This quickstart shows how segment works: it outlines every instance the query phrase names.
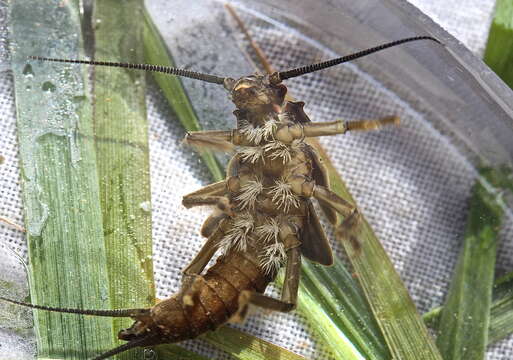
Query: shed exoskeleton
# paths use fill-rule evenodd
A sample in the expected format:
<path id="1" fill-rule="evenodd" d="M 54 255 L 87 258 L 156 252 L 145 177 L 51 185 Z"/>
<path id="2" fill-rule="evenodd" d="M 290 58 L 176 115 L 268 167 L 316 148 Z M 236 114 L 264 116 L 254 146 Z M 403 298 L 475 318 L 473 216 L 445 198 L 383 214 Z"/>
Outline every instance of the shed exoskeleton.
<path id="1" fill-rule="evenodd" d="M 319 156 L 306 142 L 307 138 L 343 134 L 348 131 L 378 129 L 385 125 L 398 123 L 398 117 L 388 116 L 377 120 L 312 122 L 303 110 L 304 102 L 285 101 L 287 88 L 282 84 L 284 80 L 346 62 L 389 47 L 416 40 L 437 40 L 426 35 L 397 41 L 332 60 L 269 75 L 253 75 L 232 79 L 155 65 L 118 63 L 33 57 L 38 60 L 120 67 L 162 72 L 196 79 L 224 86 L 236 108 L 237 127 L 232 130 L 205 131 L 189 133 L 184 140 L 193 146 L 235 152 L 228 166 L 225 180 L 207 186 L 183 198 L 183 205 L 188 208 L 195 206 L 213 206 L 214 210 L 201 227 L 201 233 L 207 240 L 197 255 L 184 270 L 182 289 L 176 294 L 147 309 L 91 310 L 57 308 L 24 303 L 1 297 L 2 300 L 43 310 L 90 315 L 133 318 L 134 322 L 131 327 L 120 331 L 118 337 L 128 342 L 97 356 L 95 360 L 104 359 L 135 347 L 177 342 L 193 338 L 228 322 L 244 318 L 249 304 L 277 311 L 289 311 L 295 308 L 300 277 L 301 256 L 326 266 L 331 265 L 333 260 L 329 243 L 312 204 L 312 199 L 316 199 L 331 220 L 341 213 L 344 219 L 336 231 L 338 236 L 356 243 L 359 214 L 356 208 L 330 190 L 328 178 Z M 285 279 L 280 300 L 262 293 L 284 265 Z M 205 271 L 207 265 L 216 253 L 220 255 L 214 265 Z"/>

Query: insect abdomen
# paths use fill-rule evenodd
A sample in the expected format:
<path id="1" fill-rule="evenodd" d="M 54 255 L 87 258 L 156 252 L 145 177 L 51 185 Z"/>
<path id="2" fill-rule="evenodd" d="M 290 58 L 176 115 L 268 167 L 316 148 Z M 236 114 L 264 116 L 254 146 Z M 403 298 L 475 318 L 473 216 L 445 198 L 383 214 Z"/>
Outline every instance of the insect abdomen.
<path id="1" fill-rule="evenodd" d="M 152 315 L 154 323 L 171 342 L 175 342 L 194 338 L 203 333 L 212 330 L 226 323 L 240 309 L 239 296 L 245 291 L 263 292 L 273 278 L 264 274 L 258 264 L 251 260 L 248 253 L 231 252 L 219 258 L 216 264 L 209 269 L 204 276 L 198 275 L 190 286 L 184 289 L 174 296 L 159 303 L 152 308 Z"/>

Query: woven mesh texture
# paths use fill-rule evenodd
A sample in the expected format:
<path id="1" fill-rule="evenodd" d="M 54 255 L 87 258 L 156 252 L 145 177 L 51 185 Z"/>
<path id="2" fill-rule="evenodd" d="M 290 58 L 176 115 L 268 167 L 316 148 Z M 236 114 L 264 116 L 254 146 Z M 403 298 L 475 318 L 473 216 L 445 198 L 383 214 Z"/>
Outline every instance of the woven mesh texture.
<path id="1" fill-rule="evenodd" d="M 328 121 L 341 118 L 352 119 L 374 118 L 395 114 L 401 116 L 402 124 L 399 128 L 389 128 L 379 132 L 360 133 L 322 139 L 322 143 L 387 251 L 421 313 L 443 302 L 459 250 L 466 219 L 468 199 L 476 174 L 470 163 L 451 144 L 451 139 L 442 135 L 406 104 L 354 65 L 347 65 L 311 76 L 294 79 L 287 84 L 294 97 L 306 102 L 306 111 L 313 121 Z M 182 196 L 208 183 L 210 177 L 197 155 L 181 145 L 184 132 L 154 84 L 149 81 L 148 114 L 150 122 L 150 137 L 155 275 L 159 297 L 165 297 L 177 290 L 180 283 L 180 270 L 196 255 L 203 241 L 197 232 L 209 211 L 198 209 L 185 210 L 181 205 Z M 0 123 L 1 139 L 0 153 L 5 159 L 0 170 L 0 215 L 22 224 L 12 78 L 8 72 L 0 72 Z M 468 1 L 414 0 L 413 2 L 477 53 L 482 53 L 492 12 L 493 0 Z M 299 353 L 310 359 L 336 359 L 325 346 L 312 341 L 311 331 L 303 317 L 297 312 L 287 314 L 259 312 L 239 327 L 250 333 Z M 317 60 L 329 58 L 333 55 L 307 44 L 300 38 L 251 15 L 241 14 L 252 34 L 276 67 L 285 69 Z M 513 268 L 513 221 L 509 215 L 503 228 L 497 266 L 498 274 Z M 26 254 L 23 235 L 9 226 L 0 225 L 0 238 L 21 254 Z M 487 356 L 488 360 L 512 359 L 513 342 L 511 338 L 490 346 Z M 200 340 L 186 342 L 186 347 L 216 359 L 231 359 Z M 335 252 L 343 257 L 340 246 L 333 242 Z M 235 37 L 241 47 L 246 48 L 242 37 Z M 279 297 L 277 290 L 272 288 L 269 293 Z M 233 120 L 223 120 L 221 129 Z M 332 230 L 326 226 L 329 236 L 333 238 Z M 217 111 L 204 107 L 201 111 Z"/>

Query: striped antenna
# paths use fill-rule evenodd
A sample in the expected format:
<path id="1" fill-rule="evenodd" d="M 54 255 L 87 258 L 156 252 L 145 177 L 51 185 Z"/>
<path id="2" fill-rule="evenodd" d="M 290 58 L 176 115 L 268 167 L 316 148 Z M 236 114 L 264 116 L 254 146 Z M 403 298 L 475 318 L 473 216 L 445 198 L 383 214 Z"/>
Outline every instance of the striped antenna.
<path id="1" fill-rule="evenodd" d="M 157 72 L 190 78 L 206 82 L 223 85 L 225 78 L 213 75 L 200 73 L 183 69 L 158 65 L 146 64 L 121 63 L 117 62 L 93 61 L 86 60 L 68 59 L 49 58 L 37 56 L 29 56 L 29 59 L 34 60 L 78 64 L 82 64 L 98 66 L 118 67 L 123 68 Z"/>
<path id="2" fill-rule="evenodd" d="M 27 303 L 22 302 L 10 299 L 0 296 L 0 300 L 2 300 L 14 304 L 31 308 L 41 310 L 64 313 L 80 314 L 87 315 L 97 316 L 116 317 L 134 317 L 143 313 L 148 312 L 148 309 L 130 309 L 108 310 L 99 310 L 77 309 L 64 308 L 52 307 Z"/>
<path id="3" fill-rule="evenodd" d="M 403 39 L 384 44 L 358 52 L 345 56 L 314 64 L 301 67 L 282 72 L 274 73 L 278 74 L 273 77 L 273 81 L 277 82 L 306 74 L 331 67 L 342 63 L 351 61 L 385 49 L 409 42 L 423 40 L 430 40 L 442 44 L 439 40 L 430 36 L 418 36 Z"/>

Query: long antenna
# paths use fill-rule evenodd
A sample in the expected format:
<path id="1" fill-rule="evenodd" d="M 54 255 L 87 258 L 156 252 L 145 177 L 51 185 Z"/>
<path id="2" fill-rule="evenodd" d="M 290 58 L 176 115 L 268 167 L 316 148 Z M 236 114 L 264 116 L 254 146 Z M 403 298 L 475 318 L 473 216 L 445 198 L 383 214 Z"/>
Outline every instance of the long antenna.
<path id="1" fill-rule="evenodd" d="M 94 61 L 71 59 L 67 59 L 49 58 L 37 56 L 29 56 L 29 59 L 43 61 L 91 65 L 100 66 L 117 67 L 164 73 L 174 75 L 200 80 L 206 82 L 223 85 L 224 83 L 224 78 L 213 75 L 200 73 L 183 69 L 158 65 L 146 64 L 121 63 L 117 62 Z"/>
<path id="2" fill-rule="evenodd" d="M 14 304 L 31 308 L 36 309 L 64 313 L 80 314 L 96 316 L 119 317 L 132 317 L 147 311 L 147 309 L 129 309 L 107 310 L 99 310 L 77 309 L 64 308 L 52 307 L 21 302 L 0 296 L 0 300 L 2 300 Z"/>
<path id="3" fill-rule="evenodd" d="M 279 81 L 288 79 L 334 66 L 346 62 L 351 61 L 364 56 L 395 46 L 408 42 L 423 40 L 430 40 L 442 44 L 439 40 L 430 36 L 417 36 L 403 39 L 384 44 L 358 52 L 345 56 L 318 63 L 297 68 L 277 73 L 279 77 Z"/>

